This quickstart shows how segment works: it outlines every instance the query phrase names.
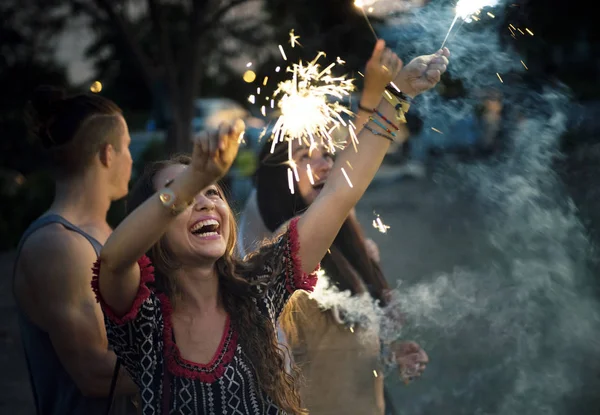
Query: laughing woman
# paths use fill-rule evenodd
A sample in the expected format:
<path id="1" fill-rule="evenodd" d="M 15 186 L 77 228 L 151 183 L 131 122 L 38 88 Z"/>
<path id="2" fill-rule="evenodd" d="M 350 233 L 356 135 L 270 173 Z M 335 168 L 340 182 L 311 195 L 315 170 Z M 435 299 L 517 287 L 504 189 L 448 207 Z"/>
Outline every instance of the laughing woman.
<path id="1" fill-rule="evenodd" d="M 235 245 L 235 221 L 222 192 L 215 184 L 229 169 L 236 155 L 243 122 L 213 134 L 206 134 L 196 140 L 191 158 L 158 163 L 148 169 L 132 192 L 129 216 L 118 226 L 104 246 L 94 270 L 93 286 L 105 313 L 109 341 L 140 389 L 143 414 L 304 414 L 294 376 L 286 371 L 273 326 L 294 290 L 311 290 L 317 280 L 313 273 L 333 241 L 344 221 L 373 178 L 391 142 L 375 130 L 375 126 L 363 129 L 359 135 L 358 153 L 351 148 L 340 153 L 323 190 L 303 215 L 291 221 L 285 230 L 243 261 L 232 256 Z M 408 76 L 413 84 L 428 89 L 438 81 L 447 64 L 445 52 L 426 57 L 416 73 L 404 73 L 397 83 L 404 84 Z M 391 120 L 398 115 L 398 108 L 382 98 L 376 109 L 385 118 Z M 353 187 L 349 187 L 341 169 L 348 162 L 360 173 L 352 177 Z M 401 67 L 390 67 L 396 75 Z"/>

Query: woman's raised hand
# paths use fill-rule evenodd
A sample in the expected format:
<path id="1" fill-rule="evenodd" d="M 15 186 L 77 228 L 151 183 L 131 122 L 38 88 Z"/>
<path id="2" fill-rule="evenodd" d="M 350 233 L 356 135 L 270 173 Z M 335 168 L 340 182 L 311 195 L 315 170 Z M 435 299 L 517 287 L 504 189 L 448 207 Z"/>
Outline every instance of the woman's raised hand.
<path id="1" fill-rule="evenodd" d="M 449 61 L 450 53 L 447 48 L 439 49 L 435 54 L 429 55 L 425 55 L 417 57 L 408 64 L 403 67 L 394 80 L 395 83 L 401 91 L 411 97 L 414 97 L 434 87 L 440 80 L 442 74 L 446 71 Z"/>
<path id="2" fill-rule="evenodd" d="M 379 103 L 387 85 L 397 77 L 403 65 L 402 60 L 390 49 L 385 47 L 385 42 L 382 40 L 378 40 L 374 48 L 372 55 L 366 65 L 365 70 L 364 85 L 360 103 L 367 108 L 375 108 Z"/>
<path id="3" fill-rule="evenodd" d="M 192 156 L 192 161 L 190 166 L 194 173 L 202 177 L 202 179 L 213 183 L 224 177 L 232 165 L 236 157 L 241 139 L 245 129 L 245 125 L 243 121 L 238 119 L 232 124 L 223 123 L 219 127 L 217 131 L 204 131 L 198 134 L 194 139 L 194 146 Z"/>

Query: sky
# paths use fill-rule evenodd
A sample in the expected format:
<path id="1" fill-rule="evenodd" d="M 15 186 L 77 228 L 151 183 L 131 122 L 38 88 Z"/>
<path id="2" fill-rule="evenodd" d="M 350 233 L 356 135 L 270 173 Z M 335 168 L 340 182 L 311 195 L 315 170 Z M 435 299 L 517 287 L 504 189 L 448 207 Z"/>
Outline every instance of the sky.
<path id="1" fill-rule="evenodd" d="M 92 63 L 85 58 L 85 50 L 91 44 L 94 39 L 94 34 L 85 18 L 79 18 L 70 20 L 66 29 L 58 38 L 56 50 L 56 56 L 59 62 L 63 63 L 67 69 L 67 71 L 70 82 L 76 85 L 87 82 L 91 84 L 96 79 L 93 79 L 94 72 Z M 258 18 L 265 17 L 261 15 L 262 4 L 262 0 L 252 0 L 233 8 L 228 17 L 235 18 L 251 16 Z M 250 61 L 256 61 L 256 57 L 249 56 L 242 53 L 231 60 L 231 64 L 234 68 L 239 69 L 240 75 L 246 68 L 246 63 Z M 129 12 L 135 15 L 145 11 L 139 8 L 137 9 L 131 9 Z"/>
<path id="2" fill-rule="evenodd" d="M 59 38 L 57 43 L 56 54 L 58 60 L 66 66 L 69 79 L 75 85 L 85 82 L 92 82 L 93 70 L 91 62 L 85 59 L 84 53 L 86 48 L 94 39 L 94 34 L 83 19 L 72 19 L 67 28 Z"/>

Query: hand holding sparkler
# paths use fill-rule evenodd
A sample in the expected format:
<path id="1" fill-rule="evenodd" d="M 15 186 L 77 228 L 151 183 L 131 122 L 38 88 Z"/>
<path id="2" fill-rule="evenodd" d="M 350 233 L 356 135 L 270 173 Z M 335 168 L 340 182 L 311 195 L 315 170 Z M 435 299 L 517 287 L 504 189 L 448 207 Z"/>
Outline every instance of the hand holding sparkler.
<path id="1" fill-rule="evenodd" d="M 391 345 L 391 347 L 397 362 L 401 379 L 406 383 L 421 375 L 424 371 L 429 360 L 428 356 L 424 350 L 415 342 L 396 342 Z"/>
<path id="2" fill-rule="evenodd" d="M 385 46 L 385 41 L 379 39 L 375 46 L 371 57 L 367 63 L 365 68 L 364 85 L 361 97 L 360 106 L 371 109 L 376 107 L 379 103 L 387 85 L 395 79 L 403 66 L 403 62 L 395 53 Z"/>
<path id="3" fill-rule="evenodd" d="M 409 64 L 405 65 L 399 73 L 394 82 L 403 93 L 411 97 L 414 97 L 434 87 L 440 80 L 442 74 L 446 71 L 449 62 L 450 52 L 446 47 L 433 54 L 420 56 L 412 60 Z"/>
<path id="4" fill-rule="evenodd" d="M 233 125 L 221 124 L 218 131 L 210 132 L 203 131 L 194 138 L 194 145 L 191 166 L 192 172 L 200 176 L 204 182 L 209 182 L 214 183 L 225 175 L 233 163 L 237 154 L 241 137 L 245 129 L 245 123 L 241 120 L 237 120 Z"/>

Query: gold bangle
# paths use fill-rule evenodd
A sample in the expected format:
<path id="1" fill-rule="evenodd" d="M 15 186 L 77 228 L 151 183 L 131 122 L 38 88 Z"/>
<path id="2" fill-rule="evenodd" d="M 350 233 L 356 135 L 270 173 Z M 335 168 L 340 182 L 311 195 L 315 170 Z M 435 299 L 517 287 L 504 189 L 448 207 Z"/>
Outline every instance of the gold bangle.
<path id="1" fill-rule="evenodd" d="M 161 203 L 165 208 L 169 209 L 171 214 L 175 216 L 183 212 L 194 203 L 194 200 L 178 205 L 176 196 L 172 189 L 166 187 L 159 192 L 159 199 Z"/>

